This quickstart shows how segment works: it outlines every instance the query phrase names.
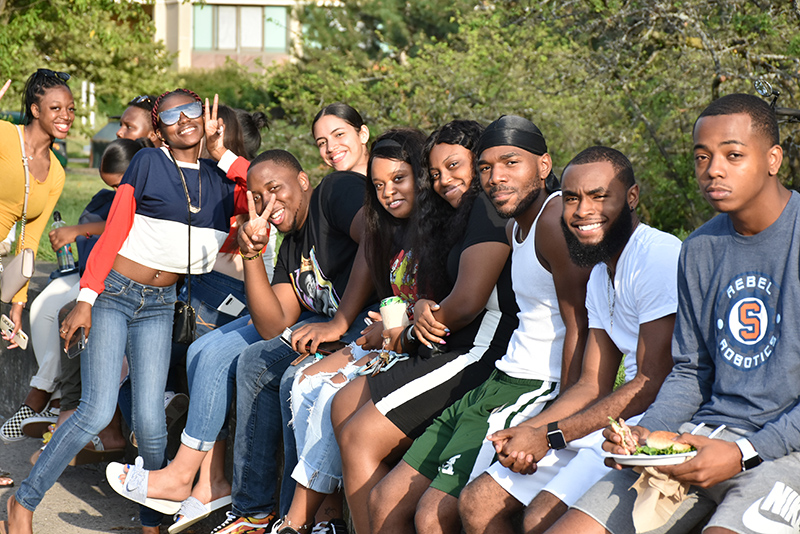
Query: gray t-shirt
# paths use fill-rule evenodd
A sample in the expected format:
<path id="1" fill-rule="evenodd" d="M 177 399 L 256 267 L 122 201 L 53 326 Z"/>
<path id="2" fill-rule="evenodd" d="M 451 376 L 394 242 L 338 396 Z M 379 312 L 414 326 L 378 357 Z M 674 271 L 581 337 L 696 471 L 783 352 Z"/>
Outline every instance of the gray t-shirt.
<path id="1" fill-rule="evenodd" d="M 640 424 L 646 428 L 676 431 L 682 422 L 721 424 L 751 432 L 748 438 L 764 459 L 776 459 L 800 448 L 800 315 L 800 196 L 792 191 L 792 196 L 779 218 L 768 228 L 753 236 L 738 235 L 727 215 L 719 215 L 695 231 L 683 244 L 679 261 L 678 284 L 679 303 L 672 349 L 675 366 Z"/>

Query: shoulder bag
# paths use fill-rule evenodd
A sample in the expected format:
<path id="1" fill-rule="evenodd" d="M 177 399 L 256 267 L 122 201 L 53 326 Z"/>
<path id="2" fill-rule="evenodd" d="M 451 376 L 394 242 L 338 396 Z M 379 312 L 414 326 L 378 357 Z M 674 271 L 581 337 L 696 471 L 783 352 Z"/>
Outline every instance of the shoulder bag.
<path id="1" fill-rule="evenodd" d="M 25 248 L 24 243 L 28 200 L 30 191 L 30 177 L 29 166 L 24 144 L 21 127 L 17 126 L 21 149 L 25 178 L 25 193 L 23 211 L 22 215 L 20 236 L 17 248 L 17 255 L 4 267 L 0 261 L 0 300 L 8 304 L 16 294 L 22 289 L 35 272 L 35 254 L 32 248 Z"/>
<path id="2" fill-rule="evenodd" d="M 187 345 L 193 343 L 196 337 L 196 314 L 194 309 L 191 304 L 191 221 L 192 207 L 184 175 L 182 171 L 174 157 L 170 151 L 170 155 L 180 176 L 187 200 L 188 224 L 188 243 L 187 266 L 187 277 L 186 282 L 188 290 L 187 298 L 187 302 L 177 301 L 175 305 L 174 321 L 173 326 L 173 342 Z M 199 180 L 201 177 L 198 172 Z"/>

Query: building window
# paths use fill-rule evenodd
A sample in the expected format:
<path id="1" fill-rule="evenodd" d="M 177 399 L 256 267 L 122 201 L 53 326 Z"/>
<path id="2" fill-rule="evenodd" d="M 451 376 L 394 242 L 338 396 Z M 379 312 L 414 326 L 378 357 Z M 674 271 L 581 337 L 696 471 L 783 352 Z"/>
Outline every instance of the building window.
<path id="1" fill-rule="evenodd" d="M 251 51 L 288 52 L 288 15 L 286 6 L 240 6 L 201 4 L 194 4 L 193 9 L 193 48 L 198 51 Z"/>
<path id="2" fill-rule="evenodd" d="M 264 7 L 264 49 L 270 51 L 279 51 L 284 52 L 287 48 L 287 30 L 288 26 L 287 15 L 287 8 L 279 6 Z"/>

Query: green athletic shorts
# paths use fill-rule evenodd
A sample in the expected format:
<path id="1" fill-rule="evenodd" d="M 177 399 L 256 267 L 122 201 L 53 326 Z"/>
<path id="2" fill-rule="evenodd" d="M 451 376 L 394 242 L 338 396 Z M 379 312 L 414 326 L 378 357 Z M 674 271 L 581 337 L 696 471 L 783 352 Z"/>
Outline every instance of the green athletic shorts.
<path id="1" fill-rule="evenodd" d="M 497 456 L 492 443 L 486 439 L 488 434 L 520 423 L 538 414 L 557 396 L 558 382 L 513 378 L 498 370 L 494 370 L 491 376 L 480 386 L 472 390 L 445 410 L 412 445 L 404 457 L 404 461 L 423 475 L 432 480 L 431 487 L 457 497 L 464 486 L 491 465 Z"/>

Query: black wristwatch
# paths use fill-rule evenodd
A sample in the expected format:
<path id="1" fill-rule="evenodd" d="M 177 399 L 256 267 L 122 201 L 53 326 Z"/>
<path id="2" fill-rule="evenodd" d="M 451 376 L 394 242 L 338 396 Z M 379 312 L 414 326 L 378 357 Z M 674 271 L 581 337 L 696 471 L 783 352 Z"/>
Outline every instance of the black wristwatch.
<path id="1" fill-rule="evenodd" d="M 548 424 L 546 437 L 550 448 L 556 450 L 560 450 L 566 448 L 567 444 L 562 431 L 558 427 L 558 422 L 552 422 Z"/>
<path id="2" fill-rule="evenodd" d="M 762 459 L 747 438 L 742 438 L 735 441 L 735 443 L 741 451 L 742 457 L 741 465 L 742 467 L 742 472 L 756 467 L 762 463 Z"/>

